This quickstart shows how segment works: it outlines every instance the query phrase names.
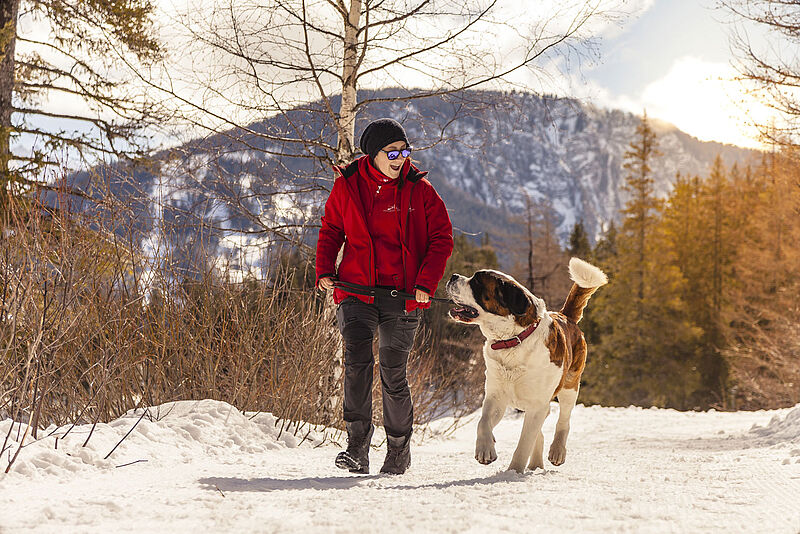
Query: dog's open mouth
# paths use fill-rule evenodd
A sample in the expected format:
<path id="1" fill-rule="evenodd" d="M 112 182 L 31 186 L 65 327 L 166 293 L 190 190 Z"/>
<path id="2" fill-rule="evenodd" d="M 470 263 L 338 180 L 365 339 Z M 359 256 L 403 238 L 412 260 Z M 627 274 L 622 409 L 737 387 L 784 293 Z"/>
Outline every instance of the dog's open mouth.
<path id="1" fill-rule="evenodd" d="M 478 316 L 478 310 L 469 306 L 465 305 L 457 305 L 457 307 L 449 310 L 450 317 L 458 321 L 465 322 L 470 322 Z"/>

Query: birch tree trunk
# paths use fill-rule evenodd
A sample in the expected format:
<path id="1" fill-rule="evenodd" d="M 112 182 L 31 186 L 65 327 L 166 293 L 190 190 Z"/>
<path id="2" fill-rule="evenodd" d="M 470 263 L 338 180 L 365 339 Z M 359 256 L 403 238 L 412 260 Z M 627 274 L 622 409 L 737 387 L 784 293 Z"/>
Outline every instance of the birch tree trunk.
<path id="1" fill-rule="evenodd" d="M 349 11 L 345 20 L 344 49 L 344 56 L 342 76 L 342 92 L 341 102 L 337 124 L 338 134 L 337 152 L 336 156 L 339 164 L 347 163 L 353 159 L 355 153 L 354 146 L 354 138 L 357 97 L 357 89 L 356 85 L 358 64 L 358 29 L 362 4 L 362 0 L 351 0 Z"/>
<path id="2" fill-rule="evenodd" d="M 335 157 L 338 165 L 346 164 L 353 160 L 355 155 L 354 142 L 357 98 L 358 44 L 358 31 L 362 4 L 362 0 L 351 0 L 347 16 L 343 17 L 344 25 L 344 49 L 343 60 L 341 101 L 338 115 L 335 119 L 338 140 Z M 333 359 L 332 379 L 339 384 L 343 384 L 344 372 L 344 364 L 343 341 L 336 326 L 336 307 L 331 296 L 327 294 L 324 316 L 327 324 L 333 324 L 332 334 L 336 342 Z M 332 411 L 341 413 L 343 402 L 343 394 L 329 398 L 328 408 Z M 337 269 L 342 255 L 341 248 L 336 261 Z M 341 386 L 338 391 L 343 392 Z"/>

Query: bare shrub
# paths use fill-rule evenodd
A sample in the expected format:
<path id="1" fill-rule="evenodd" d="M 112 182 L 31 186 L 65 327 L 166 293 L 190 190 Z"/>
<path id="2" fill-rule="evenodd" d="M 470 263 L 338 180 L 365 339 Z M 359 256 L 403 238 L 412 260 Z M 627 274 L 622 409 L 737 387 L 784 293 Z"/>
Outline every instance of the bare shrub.
<path id="1" fill-rule="evenodd" d="M 147 257 L 125 228 L 106 226 L 119 218 L 102 211 L 119 206 L 100 206 L 92 216 L 49 208 L 47 203 L 36 199 L 14 203 L 5 222 L 0 254 L 0 349 L 2 364 L 0 378 L 0 414 L 20 424 L 15 428 L 36 440 L 41 429 L 51 424 L 94 424 L 115 418 L 131 409 L 176 400 L 212 398 L 229 402 L 244 411 L 271 411 L 286 425 L 292 420 L 330 426 L 339 420 L 339 383 L 332 370 L 336 341 L 321 324 L 333 322 L 321 296 L 307 287 L 308 267 L 276 261 L 264 279 L 236 282 L 212 267 L 192 278 L 169 268 L 172 263 Z M 10 439 L 25 440 L 12 427 L 2 449 L 8 448 Z M 292 425 L 292 432 L 302 431 L 302 425 Z"/>
<path id="2" fill-rule="evenodd" d="M 35 197 L 13 201 L 3 225 L 4 237 L 0 246 L 0 416 L 14 420 L 1 450 L 29 439 L 42 439 L 44 427 L 107 422 L 129 411 L 173 401 L 210 398 L 225 401 L 246 412 L 273 412 L 282 428 L 297 435 L 307 424 L 341 429 L 342 379 L 337 358 L 339 338 L 332 307 L 314 287 L 313 263 L 294 249 L 273 250 L 259 279 L 216 267 L 209 257 L 195 263 L 203 268 L 188 271 L 167 248 L 144 251 L 123 206 L 110 198 L 88 210 L 72 211 L 66 194 L 56 202 Z M 446 308 L 428 310 L 409 362 L 409 375 L 415 403 L 415 422 L 423 425 L 442 415 L 458 418 L 480 404 L 483 367 L 466 344 L 455 358 L 435 327 Z M 6 466 L 7 471 L 17 458 L 13 455 Z"/>
<path id="3" fill-rule="evenodd" d="M 143 370 L 154 402 L 208 397 L 228 402 L 245 411 L 269 411 L 285 421 L 301 421 L 328 426 L 335 422 L 339 407 L 329 401 L 336 398 L 338 383 L 332 377 L 335 342 L 319 325 L 329 320 L 322 299 L 311 290 L 292 286 L 298 274 L 289 267 L 279 265 L 266 280 L 247 279 L 240 283 L 221 280 L 211 269 L 198 281 L 185 281 L 156 294 L 146 309 L 146 337 L 152 341 L 154 349 Z"/>
<path id="4" fill-rule="evenodd" d="M 736 384 L 729 393 L 728 403 L 734 408 L 753 410 L 795 406 L 800 400 L 800 369 L 797 364 L 800 353 L 800 324 L 794 319 L 773 314 L 769 321 L 762 321 L 767 324 L 752 324 L 739 340 L 722 351 L 726 358 L 735 362 L 730 372 Z M 793 315 L 798 316 L 796 308 Z"/>

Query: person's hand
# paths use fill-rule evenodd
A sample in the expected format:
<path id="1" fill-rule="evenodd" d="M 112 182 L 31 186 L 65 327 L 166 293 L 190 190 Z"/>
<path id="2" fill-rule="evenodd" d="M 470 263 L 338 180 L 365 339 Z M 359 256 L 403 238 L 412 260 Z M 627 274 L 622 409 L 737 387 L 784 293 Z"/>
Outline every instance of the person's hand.
<path id="1" fill-rule="evenodd" d="M 429 302 L 430 298 L 429 294 L 419 289 L 415 289 L 415 297 L 417 302 L 421 303 L 425 303 Z"/>
<path id="2" fill-rule="evenodd" d="M 333 289 L 334 285 L 333 281 L 331 277 L 324 277 L 319 280 L 318 287 L 321 291 L 327 291 L 331 289 Z"/>

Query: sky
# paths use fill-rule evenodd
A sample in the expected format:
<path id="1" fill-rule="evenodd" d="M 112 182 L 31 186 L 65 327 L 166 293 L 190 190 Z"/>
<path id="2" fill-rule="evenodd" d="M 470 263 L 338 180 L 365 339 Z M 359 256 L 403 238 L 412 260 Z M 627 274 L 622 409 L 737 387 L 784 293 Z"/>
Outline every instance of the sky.
<path id="1" fill-rule="evenodd" d="M 601 0 L 611 5 L 620 4 L 628 14 L 614 22 L 602 21 L 591 26 L 592 33 L 600 38 L 599 54 L 592 60 L 539 66 L 562 71 L 549 81 L 534 80 L 526 86 L 583 100 L 601 107 L 620 109 L 641 115 L 646 109 L 648 116 L 665 121 L 698 138 L 749 147 L 762 148 L 751 120 L 768 123 L 769 112 L 765 106 L 747 94 L 739 83 L 733 80 L 736 75 L 729 39 L 734 27 L 727 21 L 728 15 L 716 8 L 716 0 Z M 516 2 L 503 3 L 499 12 L 501 18 L 514 20 L 516 31 L 497 34 L 492 42 L 497 54 L 509 60 L 510 44 L 525 29 L 525 24 L 548 18 L 564 3 L 558 0 L 529 0 L 521 13 Z M 63 113 L 81 114 L 82 102 L 67 94 L 54 94 L 46 106 Z M 210 73 L 219 68 L 213 56 L 201 57 L 175 53 L 190 73 L 201 65 Z M 191 0 L 159 0 L 160 19 L 168 19 L 181 10 L 195 9 Z M 40 40 L 47 40 L 47 28 L 28 22 L 22 24 L 23 33 Z M 227 100 L 213 103 L 222 116 L 233 117 L 246 112 L 249 106 L 234 106 L 226 110 Z M 749 28 L 749 34 L 758 48 L 769 44 L 764 34 Z M 82 129 L 79 124 L 52 124 L 50 120 L 40 126 L 50 128 Z M 446 28 L 423 26 L 417 29 L 439 36 Z M 567 2 L 567 15 L 560 23 L 571 19 L 568 12 L 583 2 Z M 202 130 L 183 133 L 179 138 L 198 135 Z M 239 122 L 247 123 L 256 118 L 238 117 Z M 22 139 L 23 153 L 30 140 Z M 208 91 L 195 91 L 205 99 Z M 210 6 L 213 0 L 201 0 Z M 177 37 L 172 44 L 182 42 Z"/>
<path id="2" fill-rule="evenodd" d="M 760 120 L 769 115 L 765 106 L 746 94 L 740 83 L 734 80 L 736 73 L 729 39 L 734 29 L 726 14 L 717 9 L 715 0 L 654 0 L 637 16 L 632 16 L 610 35 L 603 35 L 599 60 L 593 65 L 583 66 L 581 79 L 573 80 L 571 88 L 576 94 L 604 107 L 619 108 L 639 114 L 646 110 L 648 115 L 671 123 L 686 132 L 701 139 L 752 147 L 760 147 L 756 131 L 747 118 L 747 114 Z M 747 28 L 754 45 L 761 47 L 768 45 L 768 36 L 754 28 Z"/>

